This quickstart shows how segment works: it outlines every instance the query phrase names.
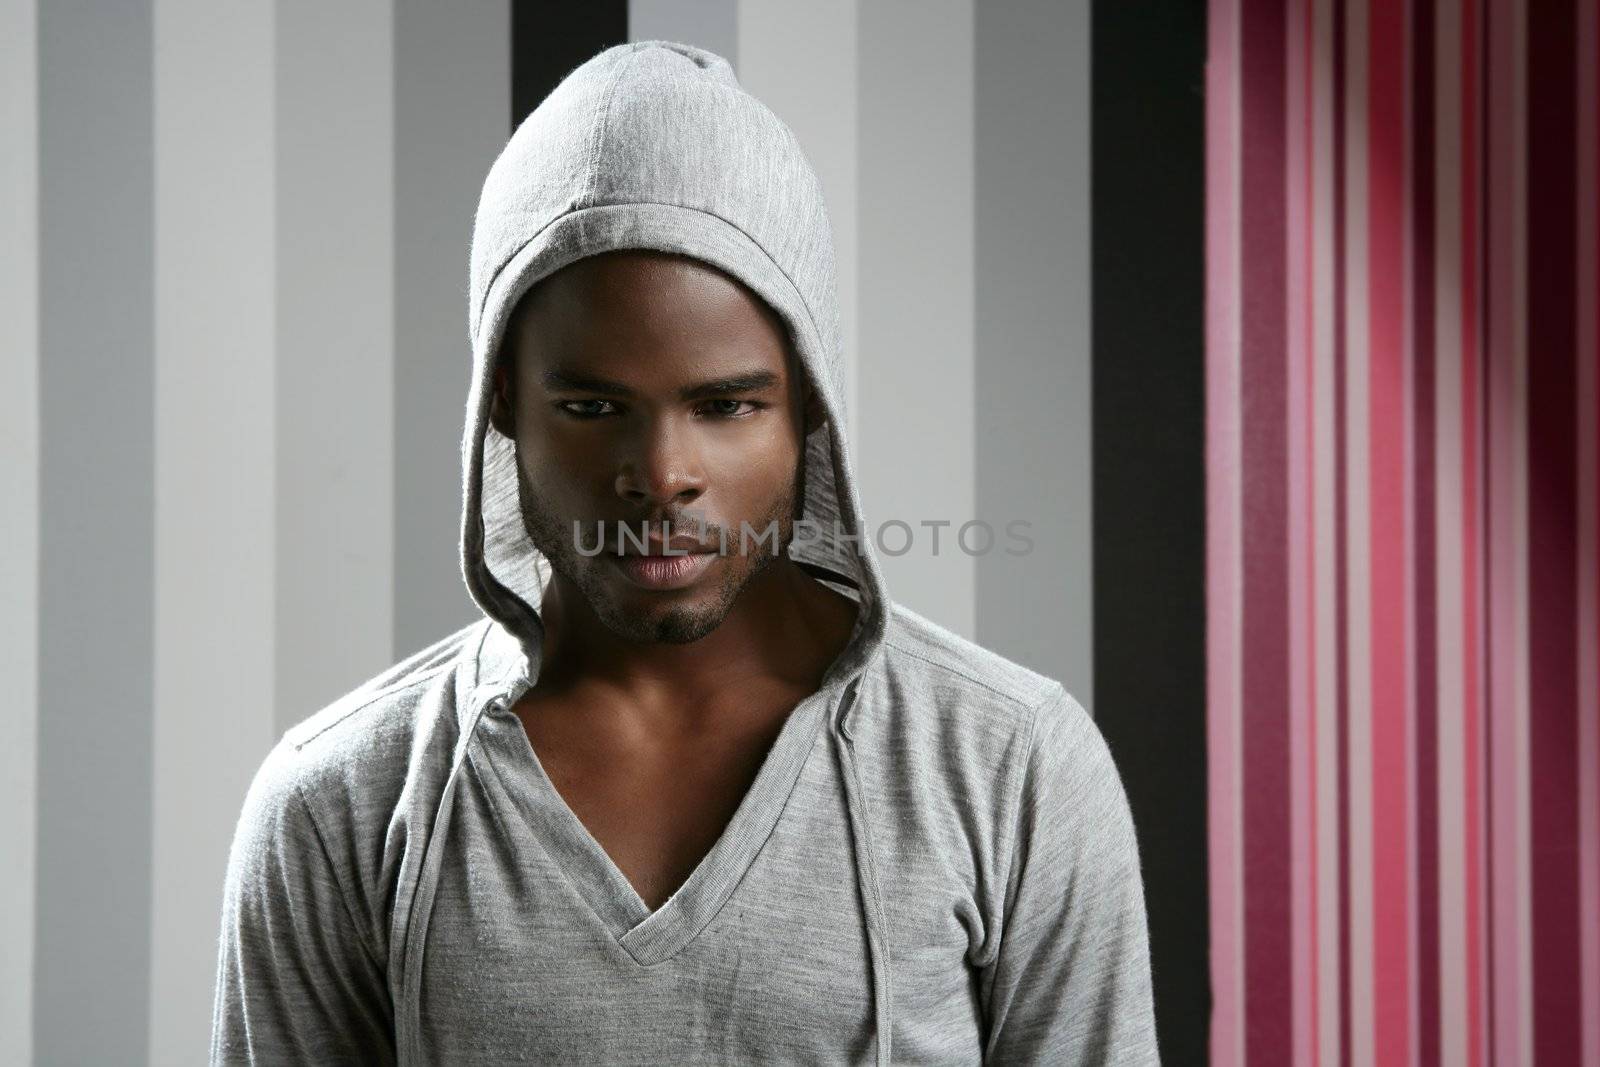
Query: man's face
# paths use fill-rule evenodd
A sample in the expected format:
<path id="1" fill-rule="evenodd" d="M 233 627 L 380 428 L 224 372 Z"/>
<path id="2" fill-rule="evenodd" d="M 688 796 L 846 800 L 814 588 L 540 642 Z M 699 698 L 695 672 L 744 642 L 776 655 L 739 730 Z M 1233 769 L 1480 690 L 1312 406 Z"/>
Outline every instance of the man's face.
<path id="1" fill-rule="evenodd" d="M 559 577 L 583 596 L 600 621 L 619 636 L 641 642 L 690 642 L 716 630 L 748 583 L 777 559 L 790 541 L 804 490 L 804 435 L 820 418 L 820 406 L 789 353 L 778 317 L 758 298 L 719 271 L 685 257 L 629 250 L 588 257 L 541 281 L 521 302 L 507 326 L 490 409 L 495 428 L 516 442 L 521 506 L 527 533 Z M 637 542 L 618 532 L 625 525 L 639 539 L 662 536 L 664 520 L 674 538 L 686 535 L 710 548 L 685 578 L 665 583 L 632 573 L 616 548 L 637 555 Z M 761 537 L 741 538 L 742 524 Z"/>

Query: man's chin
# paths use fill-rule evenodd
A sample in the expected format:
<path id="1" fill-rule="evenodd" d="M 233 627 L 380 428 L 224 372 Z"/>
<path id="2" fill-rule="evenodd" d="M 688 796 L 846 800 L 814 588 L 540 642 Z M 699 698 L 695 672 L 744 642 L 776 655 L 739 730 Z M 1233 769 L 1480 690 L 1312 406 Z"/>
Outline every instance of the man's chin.
<path id="1" fill-rule="evenodd" d="M 620 638 L 639 644 L 689 644 L 706 637 L 720 626 L 725 614 L 707 608 L 682 604 L 664 605 L 631 605 L 612 602 L 599 616 L 603 624 Z"/>
<path id="2" fill-rule="evenodd" d="M 657 591 L 637 586 L 609 559 L 586 560 L 587 579 L 578 586 L 588 600 L 595 617 L 618 637 L 637 643 L 691 643 L 714 631 L 726 616 L 728 605 L 719 604 L 718 589 L 708 582 L 678 589 Z"/>

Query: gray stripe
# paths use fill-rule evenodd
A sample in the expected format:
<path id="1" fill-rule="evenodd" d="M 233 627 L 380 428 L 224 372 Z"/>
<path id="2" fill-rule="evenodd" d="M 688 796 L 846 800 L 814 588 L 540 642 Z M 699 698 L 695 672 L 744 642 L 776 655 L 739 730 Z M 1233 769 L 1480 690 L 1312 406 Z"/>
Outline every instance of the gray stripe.
<path id="1" fill-rule="evenodd" d="M 843 355 L 844 403 L 847 410 L 846 437 L 854 451 L 858 441 L 858 144 L 857 21 L 854 0 L 828 3 L 791 4 L 741 3 L 737 14 L 738 80 L 786 123 L 795 135 L 822 184 L 834 242 Z M 858 468 L 863 457 L 855 451 Z"/>
<path id="2" fill-rule="evenodd" d="M 466 592 L 459 565 L 460 444 L 471 363 L 465 290 L 473 211 L 488 166 L 506 141 L 511 57 L 505 41 L 510 17 L 507 0 L 461 5 L 402 0 L 395 10 L 395 321 L 394 644 L 399 656 L 423 648 L 480 616 Z"/>
<path id="3" fill-rule="evenodd" d="M 152 10 L 149 0 L 121 3 L 51 2 L 39 12 L 41 414 L 40 705 L 35 1054 L 41 1063 L 132 1063 L 145 1061 L 150 963 L 153 604 L 153 310 Z"/>
<path id="4" fill-rule="evenodd" d="M 1093 709 L 1090 259 L 1090 4 L 1085 0 L 1035 2 L 976 8 L 976 346 L 979 353 L 975 434 L 978 514 L 1001 529 L 1013 517 L 1031 522 L 1032 554 L 994 552 L 977 559 L 977 631 L 982 644 L 1059 680 L 1086 706 Z"/>
<path id="5" fill-rule="evenodd" d="M 628 33 L 630 41 L 661 39 L 697 45 L 722 55 L 738 70 L 739 0 L 628 0 Z"/>
<path id="6" fill-rule="evenodd" d="M 394 650 L 394 182 L 393 7 L 380 0 L 333 4 L 296 0 L 277 7 L 277 353 L 278 450 L 277 455 L 277 710 L 280 729 L 299 721 L 392 663 Z"/>
<path id="7" fill-rule="evenodd" d="M 274 321 L 273 14 L 271 6 L 216 4 L 206 0 L 155 0 L 154 138 L 156 165 L 155 405 L 156 567 L 152 950 L 149 985 L 150 1063 L 193 1063 L 203 1057 L 209 1033 L 223 875 L 241 797 L 274 736 Z"/>
<path id="8" fill-rule="evenodd" d="M 0 746 L 0 855 L 7 858 L 8 873 L 0 885 L 0 999 L 0 1064 L 26 1064 L 32 1061 L 33 964 L 34 954 L 38 684 L 39 421 L 37 12 L 35 0 L 0 5 L 0 129 L 0 211 L 7 240 L 0 243 L 0 350 L 18 356 L 0 361 L 0 501 L 0 545 L 0 619 L 0 675 L 8 679 L 9 714 L 6 744 Z"/>
<path id="9" fill-rule="evenodd" d="M 859 9 L 859 249 L 859 394 L 862 413 L 857 444 L 859 487 L 869 530 L 881 534 L 880 558 L 893 599 L 969 639 L 974 637 L 975 559 L 955 545 L 958 529 L 977 515 L 974 472 L 973 0 L 875 0 Z M 950 522 L 942 529 L 931 528 L 922 522 Z M 974 530 L 968 543 L 981 547 Z"/>

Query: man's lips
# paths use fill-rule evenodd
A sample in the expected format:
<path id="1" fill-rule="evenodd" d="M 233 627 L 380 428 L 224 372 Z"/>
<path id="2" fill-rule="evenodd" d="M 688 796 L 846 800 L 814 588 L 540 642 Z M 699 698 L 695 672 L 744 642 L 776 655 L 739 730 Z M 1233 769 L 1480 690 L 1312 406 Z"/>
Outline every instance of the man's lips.
<path id="1" fill-rule="evenodd" d="M 712 565 L 717 557 L 714 553 L 701 551 L 692 553 L 669 555 L 654 555 L 637 553 L 625 554 L 610 553 L 611 561 L 631 583 L 646 589 L 659 590 L 680 589 L 692 584 Z"/>

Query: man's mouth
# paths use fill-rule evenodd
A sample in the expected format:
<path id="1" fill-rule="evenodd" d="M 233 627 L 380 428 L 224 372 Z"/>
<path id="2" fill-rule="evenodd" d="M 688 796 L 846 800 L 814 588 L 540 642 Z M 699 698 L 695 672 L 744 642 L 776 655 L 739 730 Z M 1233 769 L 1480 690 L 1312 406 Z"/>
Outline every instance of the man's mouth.
<path id="1" fill-rule="evenodd" d="M 717 558 L 715 551 L 704 550 L 679 552 L 675 549 L 674 554 L 630 553 L 609 553 L 609 559 L 633 585 L 652 590 L 671 590 L 683 588 L 694 583 L 713 565 Z"/>

